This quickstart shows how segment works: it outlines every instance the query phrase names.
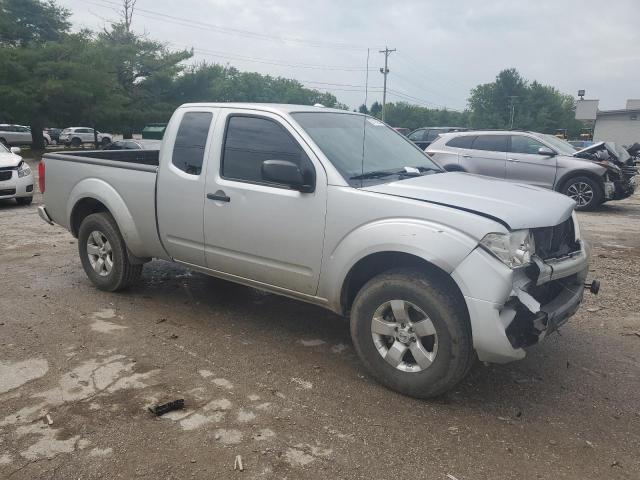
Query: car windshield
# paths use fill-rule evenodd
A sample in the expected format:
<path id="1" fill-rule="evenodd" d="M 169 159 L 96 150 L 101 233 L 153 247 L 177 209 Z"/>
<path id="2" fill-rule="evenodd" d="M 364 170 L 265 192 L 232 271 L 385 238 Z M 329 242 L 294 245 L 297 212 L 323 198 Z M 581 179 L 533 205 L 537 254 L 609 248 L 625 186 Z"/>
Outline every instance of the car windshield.
<path id="1" fill-rule="evenodd" d="M 556 151 L 562 155 L 572 156 L 576 151 L 575 147 L 566 141 L 558 138 L 552 135 L 544 134 L 543 136 L 546 142 L 550 144 Z"/>
<path id="2" fill-rule="evenodd" d="M 374 178 L 378 181 L 397 180 L 397 175 L 413 174 L 417 175 L 427 172 L 439 172 L 443 171 L 426 154 L 403 136 L 375 118 L 358 114 L 327 112 L 298 112 L 291 115 L 308 134 L 347 181 L 354 186 L 358 186 L 362 183 L 353 181 L 365 178 Z"/>
<path id="3" fill-rule="evenodd" d="M 1 141 L 0 144 L 0 152 L 9 152 L 9 151 Z"/>

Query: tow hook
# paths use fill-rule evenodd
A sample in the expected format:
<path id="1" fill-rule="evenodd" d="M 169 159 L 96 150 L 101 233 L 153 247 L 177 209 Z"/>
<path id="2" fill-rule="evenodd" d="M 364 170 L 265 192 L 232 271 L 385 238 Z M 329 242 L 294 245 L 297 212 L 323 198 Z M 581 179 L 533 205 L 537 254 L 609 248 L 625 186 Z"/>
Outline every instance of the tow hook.
<path id="1" fill-rule="evenodd" d="M 584 285 L 592 294 L 597 295 L 600 289 L 600 281 L 595 279 L 589 283 L 585 283 Z"/>

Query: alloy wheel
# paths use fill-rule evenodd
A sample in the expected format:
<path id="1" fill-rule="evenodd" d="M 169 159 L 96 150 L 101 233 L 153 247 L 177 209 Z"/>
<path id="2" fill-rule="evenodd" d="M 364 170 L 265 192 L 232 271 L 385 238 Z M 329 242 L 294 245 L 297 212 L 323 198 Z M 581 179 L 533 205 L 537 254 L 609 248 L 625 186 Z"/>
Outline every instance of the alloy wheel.
<path id="1" fill-rule="evenodd" d="M 113 253 L 111 245 L 105 235 L 99 231 L 94 231 L 87 237 L 87 254 L 91 265 L 95 272 L 101 276 L 108 276 L 111 272 L 113 268 Z"/>
<path id="2" fill-rule="evenodd" d="M 404 300 L 390 300 L 379 306 L 374 313 L 371 324 L 371 331 L 374 344 L 379 353 L 385 361 L 398 370 L 406 372 L 419 372 L 429 368 L 436 358 L 438 347 L 438 337 L 433 323 L 426 313 L 414 304 Z"/>

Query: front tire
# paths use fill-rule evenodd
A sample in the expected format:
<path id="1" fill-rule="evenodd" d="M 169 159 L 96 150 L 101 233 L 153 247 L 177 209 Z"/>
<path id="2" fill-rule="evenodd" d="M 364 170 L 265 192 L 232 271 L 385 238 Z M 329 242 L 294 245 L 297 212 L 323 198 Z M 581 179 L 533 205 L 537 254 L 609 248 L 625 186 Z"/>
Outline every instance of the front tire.
<path id="1" fill-rule="evenodd" d="M 77 137 L 71 140 L 70 145 L 75 148 L 77 148 L 81 146 L 82 144 L 82 142 L 79 137 L 78 139 Z"/>
<path id="2" fill-rule="evenodd" d="M 567 180 L 563 188 L 562 192 L 577 202 L 576 210 L 583 211 L 593 210 L 599 207 L 603 202 L 604 193 L 598 182 L 591 178 L 586 176 L 578 176 Z"/>
<path id="3" fill-rule="evenodd" d="M 129 259 L 125 242 L 113 217 L 109 213 L 104 212 L 89 215 L 82 221 L 78 235 L 78 245 L 81 262 L 87 276 L 99 289 L 112 292 L 125 289 L 138 280 L 141 274 L 143 265 L 139 264 L 132 264 Z"/>
<path id="4" fill-rule="evenodd" d="M 352 306 L 351 319 L 351 334 L 358 355 L 371 374 L 383 385 L 406 395 L 419 398 L 427 398 L 437 396 L 453 388 L 467 373 L 475 359 L 472 343 L 472 335 L 466 307 L 434 276 L 430 276 L 416 270 L 404 269 L 380 274 L 369 281 L 359 292 Z"/>

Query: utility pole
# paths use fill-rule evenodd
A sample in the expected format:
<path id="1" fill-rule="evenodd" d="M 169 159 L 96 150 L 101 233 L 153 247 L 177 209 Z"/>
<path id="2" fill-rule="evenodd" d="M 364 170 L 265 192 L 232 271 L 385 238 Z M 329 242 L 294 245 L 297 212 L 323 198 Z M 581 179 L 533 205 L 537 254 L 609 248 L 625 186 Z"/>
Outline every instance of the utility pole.
<path id="1" fill-rule="evenodd" d="M 385 54 L 385 59 L 384 68 L 380 68 L 380 72 L 384 75 L 383 98 L 382 109 L 382 121 L 386 120 L 385 119 L 386 96 L 387 84 L 387 76 L 389 72 L 388 65 L 388 58 L 391 53 L 396 51 L 396 49 L 390 49 L 387 47 L 385 47 L 385 50 L 378 51 Z"/>
<path id="2" fill-rule="evenodd" d="M 515 106 L 515 99 L 519 97 L 515 95 L 511 95 L 510 97 L 509 95 L 511 106 L 510 125 L 510 129 L 513 129 L 514 118 Z"/>

